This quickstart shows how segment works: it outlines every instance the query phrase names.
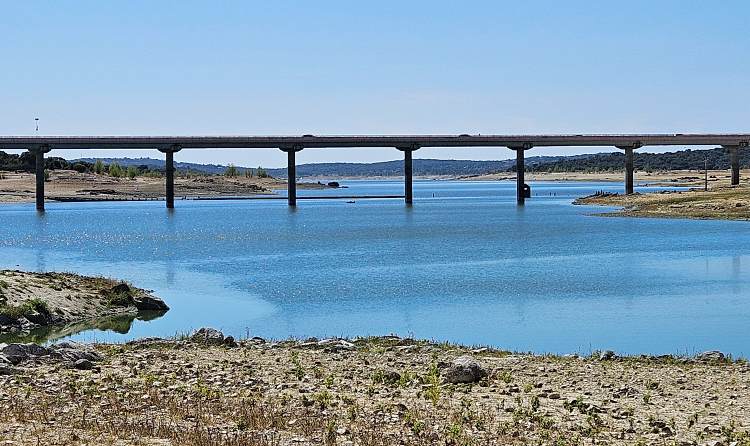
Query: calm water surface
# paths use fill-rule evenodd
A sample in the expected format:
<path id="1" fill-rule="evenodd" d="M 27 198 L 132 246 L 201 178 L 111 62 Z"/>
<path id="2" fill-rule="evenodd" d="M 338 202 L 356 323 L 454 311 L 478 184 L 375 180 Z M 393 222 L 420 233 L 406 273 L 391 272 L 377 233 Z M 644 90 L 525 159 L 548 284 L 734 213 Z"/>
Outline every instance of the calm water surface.
<path id="1" fill-rule="evenodd" d="M 119 341 L 145 336 L 168 336 L 202 326 L 214 326 L 236 336 L 255 335 L 268 337 L 396 334 L 527 351 L 566 353 L 608 348 L 625 353 L 681 353 L 717 349 L 746 357 L 750 351 L 750 222 L 595 217 L 590 214 L 602 208 L 571 206 L 572 198 L 600 190 L 620 191 L 620 183 L 533 183 L 535 197 L 523 208 L 516 208 L 512 182 L 415 182 L 416 206 L 406 209 L 401 200 L 360 200 L 351 205 L 343 201 L 301 200 L 296 210 L 290 210 L 282 200 L 254 201 L 178 201 L 175 213 L 167 212 L 161 202 L 103 203 L 50 203 L 46 214 L 38 216 L 30 204 L 0 206 L 0 267 L 43 271 L 68 271 L 121 278 L 155 291 L 173 308 L 163 317 L 149 321 L 135 321 L 127 334 L 92 329 L 73 336 L 77 339 Z M 349 190 L 323 192 L 331 194 L 398 194 L 403 190 L 400 182 L 349 182 Z M 319 196 L 321 191 L 300 191 Z"/>

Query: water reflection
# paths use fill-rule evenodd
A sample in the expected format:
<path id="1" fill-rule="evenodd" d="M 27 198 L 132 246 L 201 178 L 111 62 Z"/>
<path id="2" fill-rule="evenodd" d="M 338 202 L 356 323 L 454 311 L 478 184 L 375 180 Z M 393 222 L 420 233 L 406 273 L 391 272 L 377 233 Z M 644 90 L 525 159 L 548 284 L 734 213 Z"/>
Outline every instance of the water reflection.
<path id="1" fill-rule="evenodd" d="M 151 321 L 161 317 L 167 312 L 165 311 L 142 311 L 137 314 L 112 316 L 77 322 L 64 325 L 41 327 L 33 330 L 27 333 L 12 333 L 0 334 L 0 343 L 16 343 L 14 342 L 27 343 L 32 342 L 42 344 L 69 337 L 78 333 L 90 330 L 97 330 L 103 332 L 110 332 L 122 334 L 126 334 L 130 331 L 135 320 L 144 321 Z"/>

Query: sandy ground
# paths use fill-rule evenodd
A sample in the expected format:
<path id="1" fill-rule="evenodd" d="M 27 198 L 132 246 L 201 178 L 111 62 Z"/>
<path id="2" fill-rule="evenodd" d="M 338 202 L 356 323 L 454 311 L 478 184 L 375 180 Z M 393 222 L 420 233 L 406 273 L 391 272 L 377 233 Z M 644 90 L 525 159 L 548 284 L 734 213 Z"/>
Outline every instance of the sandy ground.
<path id="1" fill-rule="evenodd" d="M 718 187 L 710 186 L 708 193 L 700 189 L 685 191 L 627 195 L 619 194 L 612 194 L 594 195 L 575 200 L 575 204 L 597 205 L 622 207 L 623 209 L 603 215 L 628 216 L 715 219 L 750 220 L 750 186 L 746 184 L 737 187 Z"/>
<path id="2" fill-rule="evenodd" d="M 727 445 L 750 445 L 750 368 L 746 362 L 721 360 L 703 362 L 670 357 L 536 356 L 386 337 L 351 341 L 267 342 L 260 339 L 241 341 L 237 347 L 200 345 L 189 341 L 145 341 L 122 345 L 97 345 L 104 358 L 93 370 L 77 370 L 53 361 L 29 361 L 18 365 L 16 375 L 0 376 L 0 437 L 9 445 L 297 445 Z M 445 366 L 464 354 L 476 359 L 489 375 L 474 384 L 448 384 Z"/>
<path id="3" fill-rule="evenodd" d="M 114 199 L 139 199 L 143 200 L 164 198 L 164 178 L 138 177 L 132 180 L 124 178 L 115 178 L 105 175 L 83 174 L 72 171 L 51 171 L 49 181 L 45 183 L 45 197 L 52 200 L 59 199 L 87 199 L 91 200 Z M 210 176 L 175 177 L 175 197 L 244 196 L 262 194 L 272 194 L 275 189 L 286 189 L 286 181 L 272 178 L 248 178 L 242 177 L 230 178 L 220 175 Z M 35 198 L 35 178 L 33 174 L 3 172 L 0 176 L 0 202 L 32 202 Z M 326 187 L 315 183 L 300 183 L 297 188 L 321 188 Z"/>
<path id="4" fill-rule="evenodd" d="M 705 176 L 704 171 L 692 170 L 679 170 L 675 171 L 642 172 L 637 170 L 634 175 L 636 184 L 649 185 L 688 186 L 698 187 L 704 184 Z M 525 181 L 591 181 L 624 182 L 624 172 L 587 173 L 583 172 L 559 172 L 553 173 L 539 172 L 525 172 Z M 708 172 L 709 186 L 729 185 L 731 177 L 730 171 L 726 170 Z M 515 173 L 510 172 L 487 175 L 459 177 L 457 179 L 478 181 L 507 180 L 515 179 Z M 743 170 L 740 175 L 741 183 L 750 183 L 750 170 Z"/>
<path id="5" fill-rule="evenodd" d="M 83 276 L 65 273 L 37 273 L 7 270 L 0 270 L 0 340 L 30 335 L 39 330 L 54 326 L 63 333 L 71 334 L 71 327 L 79 325 L 85 321 L 99 320 L 100 324 L 105 323 L 113 317 L 129 315 L 131 321 L 141 311 L 165 312 L 168 308 L 165 303 L 148 292 L 113 279 Z"/>

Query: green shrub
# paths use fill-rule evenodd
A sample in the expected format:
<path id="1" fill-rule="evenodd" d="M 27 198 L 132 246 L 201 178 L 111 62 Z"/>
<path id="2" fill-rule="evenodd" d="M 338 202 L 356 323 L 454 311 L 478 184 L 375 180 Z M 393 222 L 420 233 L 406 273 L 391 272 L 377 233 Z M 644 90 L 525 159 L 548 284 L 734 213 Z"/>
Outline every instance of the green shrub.
<path id="1" fill-rule="evenodd" d="M 233 164 L 229 164 L 224 173 L 225 176 L 232 178 L 237 177 L 239 174 L 239 169 L 235 166 Z"/>
<path id="2" fill-rule="evenodd" d="M 103 174 L 105 169 L 104 164 L 101 160 L 97 159 L 94 165 L 94 172 L 97 174 Z"/>
<path id="3" fill-rule="evenodd" d="M 127 177 L 132 180 L 135 179 L 138 174 L 138 170 L 133 166 L 129 166 L 127 169 Z"/>
<path id="4" fill-rule="evenodd" d="M 119 164 L 115 162 L 114 162 L 110 164 L 108 168 L 108 172 L 111 177 L 119 178 L 123 176 L 123 171 Z"/>

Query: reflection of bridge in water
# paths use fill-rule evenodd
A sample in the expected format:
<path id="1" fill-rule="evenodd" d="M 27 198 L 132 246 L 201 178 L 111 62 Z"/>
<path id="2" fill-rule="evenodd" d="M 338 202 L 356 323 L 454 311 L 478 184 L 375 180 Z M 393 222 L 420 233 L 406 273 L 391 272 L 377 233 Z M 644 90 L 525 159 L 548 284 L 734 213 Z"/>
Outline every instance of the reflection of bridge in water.
<path id="1" fill-rule="evenodd" d="M 167 208 L 174 208 L 174 153 L 184 149 L 239 149 L 276 148 L 287 153 L 288 194 L 287 198 L 289 206 L 295 206 L 297 201 L 296 182 L 296 153 L 306 148 L 396 148 L 404 153 L 404 198 L 407 205 L 411 205 L 413 201 L 412 185 L 413 181 L 412 156 L 414 151 L 424 147 L 504 147 L 516 151 L 517 203 L 522 206 L 527 196 L 524 179 L 524 152 L 535 147 L 590 147 L 613 146 L 625 152 L 625 194 L 633 193 L 634 177 L 634 150 L 648 146 L 722 146 L 728 150 L 730 158 L 732 185 L 739 185 L 739 148 L 748 146 L 750 134 L 649 134 L 607 135 L 463 135 L 344 136 L 113 136 L 29 137 L 0 137 L 0 149 L 19 149 L 28 150 L 36 155 L 36 208 L 44 211 L 44 154 L 53 149 L 116 149 L 120 150 L 137 149 L 155 149 L 165 154 L 165 195 Z"/>

